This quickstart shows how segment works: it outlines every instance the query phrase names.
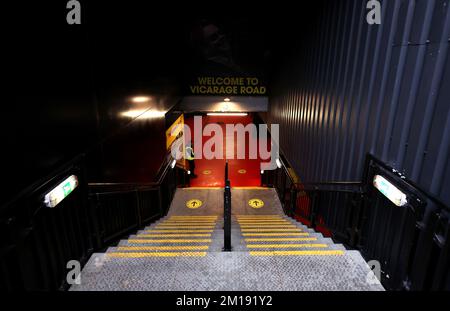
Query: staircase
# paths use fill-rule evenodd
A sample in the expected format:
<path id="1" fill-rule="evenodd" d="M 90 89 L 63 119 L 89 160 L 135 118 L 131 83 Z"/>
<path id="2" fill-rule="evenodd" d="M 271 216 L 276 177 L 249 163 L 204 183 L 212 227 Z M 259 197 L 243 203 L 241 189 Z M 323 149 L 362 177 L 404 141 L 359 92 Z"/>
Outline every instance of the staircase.
<path id="1" fill-rule="evenodd" d="M 242 190 L 242 194 L 236 193 L 237 201 L 243 196 L 253 197 L 257 195 L 265 197 L 266 209 L 249 209 L 245 204 L 233 206 L 235 213 L 232 218 L 232 252 L 223 252 L 223 218 L 218 212 L 219 208 L 207 204 L 202 208 L 191 210 L 184 207 L 184 200 L 203 196 L 206 201 L 216 202 L 215 197 L 221 195 L 222 191 L 204 190 L 192 191 L 180 189 L 175 196 L 169 215 L 163 218 L 110 248 L 104 253 L 94 254 L 84 268 L 81 275 L 81 285 L 72 285 L 71 290 L 227 290 L 273 291 L 286 290 L 384 290 L 358 251 L 351 251 L 287 216 L 283 214 L 272 189 L 264 189 L 259 194 Z"/>

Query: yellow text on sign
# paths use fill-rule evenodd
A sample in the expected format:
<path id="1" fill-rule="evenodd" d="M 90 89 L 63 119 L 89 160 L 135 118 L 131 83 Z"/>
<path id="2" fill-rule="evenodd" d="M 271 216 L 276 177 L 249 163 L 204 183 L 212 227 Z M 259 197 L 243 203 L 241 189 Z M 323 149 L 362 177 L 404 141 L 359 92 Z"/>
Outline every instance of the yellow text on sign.
<path id="1" fill-rule="evenodd" d="M 203 203 L 202 202 L 201 200 L 195 199 L 191 199 L 186 202 L 186 207 L 190 208 L 191 209 L 195 209 L 201 207 Z"/>
<path id="2" fill-rule="evenodd" d="M 248 201 L 248 205 L 256 209 L 259 208 L 263 207 L 264 206 L 264 202 L 262 200 L 258 199 L 251 199 Z"/>

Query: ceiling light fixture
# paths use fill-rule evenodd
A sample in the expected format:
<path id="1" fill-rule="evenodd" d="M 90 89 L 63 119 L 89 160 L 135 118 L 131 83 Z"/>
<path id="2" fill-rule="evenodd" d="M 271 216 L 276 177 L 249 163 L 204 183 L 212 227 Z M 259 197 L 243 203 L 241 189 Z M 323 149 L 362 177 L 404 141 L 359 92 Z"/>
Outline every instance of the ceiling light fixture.
<path id="1" fill-rule="evenodd" d="M 141 103 L 148 102 L 151 98 L 147 96 L 134 96 L 136 97 L 132 97 L 132 99 L 131 99 L 133 103 Z"/>
<path id="2" fill-rule="evenodd" d="M 166 112 L 164 111 L 149 110 L 141 109 L 134 109 L 136 110 L 132 110 L 126 111 L 121 113 L 121 116 L 130 118 L 134 118 L 147 119 L 161 118 L 165 116 Z"/>
<path id="3" fill-rule="evenodd" d="M 213 112 L 211 113 L 207 113 L 208 116 L 246 116 L 249 114 L 245 113 L 229 112 Z"/>

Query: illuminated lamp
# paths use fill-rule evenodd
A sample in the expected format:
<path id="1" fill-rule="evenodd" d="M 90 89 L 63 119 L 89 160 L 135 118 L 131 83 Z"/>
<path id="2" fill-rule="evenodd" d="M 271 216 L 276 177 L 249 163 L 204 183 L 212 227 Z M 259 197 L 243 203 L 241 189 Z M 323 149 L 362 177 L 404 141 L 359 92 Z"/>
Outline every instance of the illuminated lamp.
<path id="1" fill-rule="evenodd" d="M 404 193 L 396 187 L 381 175 L 375 175 L 373 182 L 374 187 L 377 189 L 394 204 L 399 207 L 403 206 L 408 203 L 407 202 L 406 194 Z"/>

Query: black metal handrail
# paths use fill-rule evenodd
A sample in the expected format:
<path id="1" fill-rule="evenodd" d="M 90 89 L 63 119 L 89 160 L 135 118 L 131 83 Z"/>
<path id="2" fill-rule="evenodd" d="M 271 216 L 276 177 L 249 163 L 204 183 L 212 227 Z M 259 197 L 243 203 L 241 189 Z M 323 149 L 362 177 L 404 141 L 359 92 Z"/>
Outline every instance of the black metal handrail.
<path id="1" fill-rule="evenodd" d="M 94 250 L 93 236 L 89 206 L 87 198 L 87 187 L 85 169 L 85 155 L 80 155 L 53 172 L 45 178 L 40 180 L 29 187 L 0 209 L 0 230 L 2 237 L 0 244 L 0 266 L 2 270 L 0 274 L 0 290 L 59 290 L 67 288 L 66 279 L 66 265 L 69 260 L 78 260 L 82 266 L 87 261 Z M 53 208 L 45 207 L 43 195 L 71 175 L 76 175 L 78 179 L 78 187 L 57 206 Z"/>
<path id="2" fill-rule="evenodd" d="M 89 197 L 95 212 L 94 216 L 96 220 L 94 228 L 96 235 L 95 239 L 98 246 L 108 245 L 122 236 L 140 228 L 149 223 L 167 214 L 171 202 L 175 191 L 178 185 L 184 185 L 186 178 L 186 173 L 184 169 L 177 167 L 171 168 L 171 161 L 166 161 L 159 171 L 157 182 L 143 183 L 90 183 L 89 188 L 90 192 Z"/>
<path id="3" fill-rule="evenodd" d="M 231 241 L 231 191 L 230 182 L 228 178 L 228 162 L 226 162 L 225 167 L 225 176 L 224 199 L 224 244 L 223 251 L 230 251 L 232 250 Z"/>
<path id="4" fill-rule="evenodd" d="M 176 167 L 173 170 L 167 160 L 162 167 L 156 183 L 87 183 L 85 159 L 83 155 L 71 161 L 42 180 L 28 188 L 18 196 L 0 209 L 0 232 L 2 236 L 0 243 L 0 290 L 66 290 L 69 285 L 66 281 L 67 270 L 66 266 L 69 261 L 77 259 L 83 267 L 94 251 L 102 251 L 114 241 L 164 215 L 168 209 L 177 186 L 185 182 L 185 171 Z M 45 207 L 43 201 L 44 194 L 71 175 L 77 175 L 79 186 L 55 208 Z"/>
<path id="5" fill-rule="evenodd" d="M 263 172 L 266 185 L 272 186 L 276 189 L 285 213 L 301 221 L 305 224 L 345 245 L 349 248 L 358 249 L 367 260 L 377 259 L 382 265 L 382 282 L 385 287 L 391 289 L 415 290 L 428 289 L 450 289 L 450 271 L 449 267 L 450 255 L 450 209 L 438 198 L 428 193 L 404 176 L 372 155 L 368 153 L 362 181 L 329 181 L 298 183 L 289 174 L 290 170 L 285 166 L 286 160 L 281 161 L 283 167 L 273 171 Z M 402 207 L 397 207 L 380 193 L 373 185 L 373 177 L 379 173 L 408 195 L 408 204 Z"/>

